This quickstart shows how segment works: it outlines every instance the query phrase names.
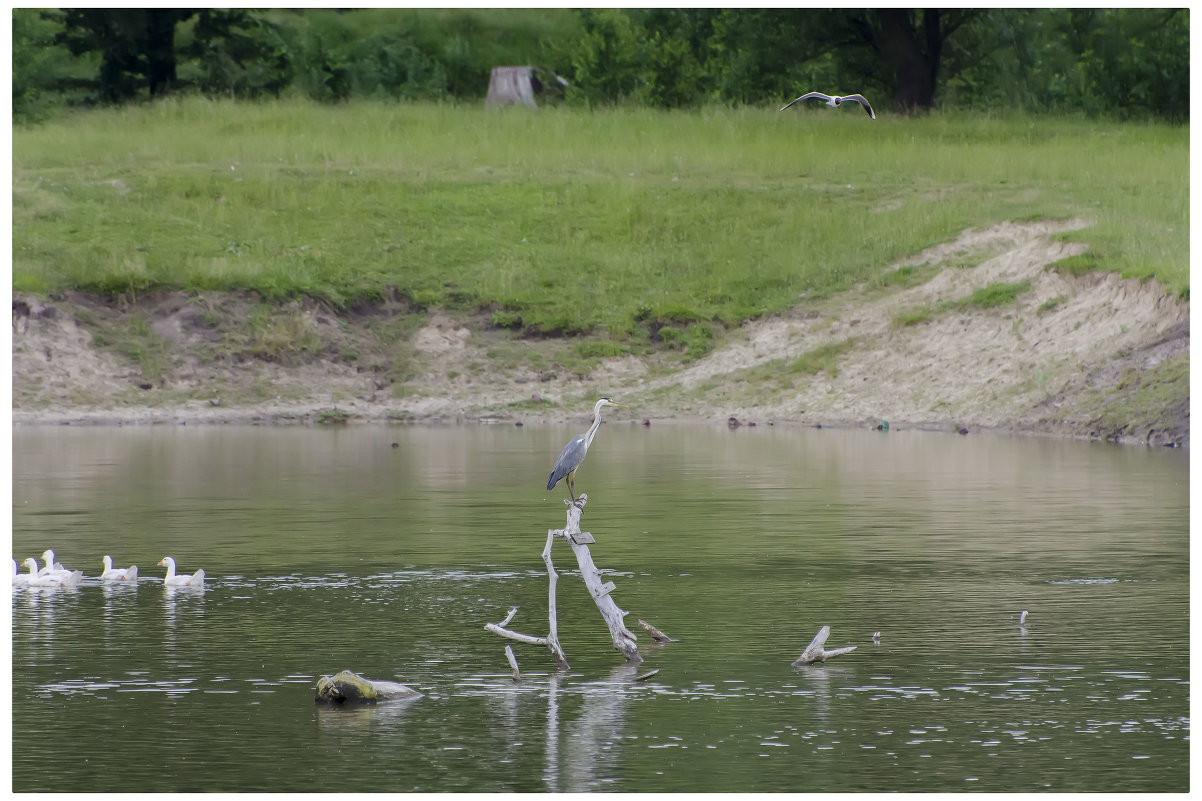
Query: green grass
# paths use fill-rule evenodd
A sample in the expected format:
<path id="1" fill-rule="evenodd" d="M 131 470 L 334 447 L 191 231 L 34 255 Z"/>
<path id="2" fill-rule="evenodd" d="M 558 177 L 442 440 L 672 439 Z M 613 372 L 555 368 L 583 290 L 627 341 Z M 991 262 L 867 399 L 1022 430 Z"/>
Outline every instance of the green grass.
<path id="1" fill-rule="evenodd" d="M 1068 276 L 1081 276 L 1099 268 L 1099 261 L 1096 255 L 1090 252 L 1086 252 L 1060 260 L 1049 265 L 1044 269 Z"/>
<path id="2" fill-rule="evenodd" d="M 540 398 L 539 401 L 531 398 L 518 401 L 509 402 L 505 406 L 506 409 L 517 411 L 537 411 L 557 408 L 558 405 L 549 400 Z"/>
<path id="3" fill-rule="evenodd" d="M 882 287 L 892 287 L 896 286 L 906 288 L 916 286 L 926 282 L 938 274 L 942 266 L 928 265 L 906 265 L 899 268 L 885 272 L 877 278 L 877 283 Z"/>
<path id="4" fill-rule="evenodd" d="M 705 352 L 718 329 L 868 280 L 876 282 L 886 265 L 970 228 L 1008 219 L 1085 216 L 1098 224 L 1070 236 L 1091 242 L 1095 268 L 1157 279 L 1188 296 L 1188 128 L 1046 119 L 930 115 L 868 122 L 853 115 L 780 115 L 768 109 L 708 109 L 690 112 L 486 109 L 476 106 L 353 102 L 329 107 L 300 101 L 248 104 L 187 98 L 140 106 L 80 113 L 13 131 L 13 288 L 44 293 L 69 288 L 131 297 L 156 288 L 257 291 L 266 301 L 308 295 L 342 308 L 384 296 L 392 286 L 418 309 L 434 305 L 491 315 L 492 324 L 528 334 L 570 336 L 591 333 L 627 342 L 667 341 L 693 356 Z M 912 282 L 924 277 L 911 271 L 886 280 Z"/>
<path id="5" fill-rule="evenodd" d="M 903 327 L 922 324 L 931 320 L 936 312 L 929 307 L 918 307 L 900 313 L 893 318 L 892 324 L 897 327 Z"/>
<path id="6" fill-rule="evenodd" d="M 1040 305 L 1037 310 L 1037 315 L 1041 315 L 1045 313 L 1053 311 L 1068 300 L 1067 296 L 1063 295 L 1059 295 L 1052 298 L 1050 298 Z"/>
<path id="7" fill-rule="evenodd" d="M 1015 302 L 1017 296 L 1030 290 L 1030 281 L 1024 281 L 1017 283 L 993 283 L 975 291 L 972 295 L 957 302 L 956 305 L 960 308 L 973 306 L 983 309 L 988 309 L 1011 304 Z"/>
<path id="8" fill-rule="evenodd" d="M 317 423 L 325 425 L 332 425 L 345 424 L 351 419 L 352 415 L 344 410 L 334 407 L 334 408 L 323 410 L 319 410 L 317 414 Z"/>
<path id="9" fill-rule="evenodd" d="M 586 341 L 577 343 L 575 349 L 579 356 L 586 359 L 596 359 L 623 356 L 630 352 L 628 348 L 610 341 Z"/>
<path id="10" fill-rule="evenodd" d="M 839 342 L 827 344 L 811 349 L 800 356 L 786 367 L 786 372 L 795 374 L 814 375 L 820 372 L 825 372 L 833 378 L 838 376 L 838 363 L 841 356 L 852 348 L 855 343 L 855 339 L 847 339 Z"/>
<path id="11" fill-rule="evenodd" d="M 150 382 L 158 381 L 168 368 L 167 350 L 162 340 L 153 330 L 144 316 L 136 312 L 120 318 L 102 319 L 86 314 L 84 321 L 93 327 L 93 342 L 97 347 L 123 355 L 139 366 L 143 377 Z"/>
<path id="12" fill-rule="evenodd" d="M 929 321 L 939 314 L 954 310 L 961 311 L 971 307 L 990 309 L 1014 303 L 1018 296 L 1030 290 L 1030 281 L 1014 283 L 993 283 L 975 291 L 969 296 L 955 300 L 942 301 L 934 306 L 924 306 L 904 311 L 894 316 L 891 323 L 896 327 L 903 327 L 921 324 Z M 1046 302 L 1037 313 L 1045 311 Z M 1057 303 L 1062 302 L 1065 298 L 1061 298 Z"/>
<path id="13" fill-rule="evenodd" d="M 1128 368 L 1113 387 L 1092 390 L 1079 404 L 1080 408 L 1099 409 L 1100 413 L 1094 422 L 1100 432 L 1108 437 L 1124 433 L 1133 436 L 1145 436 L 1148 428 L 1155 429 L 1170 428 L 1178 424 L 1178 415 L 1188 416 L 1190 387 L 1188 350 L 1168 358 L 1147 369 Z M 1132 421 L 1140 421 L 1146 428 L 1135 431 Z"/>

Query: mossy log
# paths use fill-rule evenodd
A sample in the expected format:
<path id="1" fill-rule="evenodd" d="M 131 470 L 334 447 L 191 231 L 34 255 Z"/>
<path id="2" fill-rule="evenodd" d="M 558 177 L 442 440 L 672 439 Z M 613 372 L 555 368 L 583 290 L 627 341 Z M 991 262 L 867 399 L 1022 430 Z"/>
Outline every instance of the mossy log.
<path id="1" fill-rule="evenodd" d="M 319 703 L 341 704 L 348 703 L 374 704 L 378 702 L 397 699 L 420 698 L 422 694 L 405 685 L 395 682 L 370 680 L 349 670 L 344 670 L 333 676 L 325 675 L 318 679 L 315 690 L 315 701 Z"/>

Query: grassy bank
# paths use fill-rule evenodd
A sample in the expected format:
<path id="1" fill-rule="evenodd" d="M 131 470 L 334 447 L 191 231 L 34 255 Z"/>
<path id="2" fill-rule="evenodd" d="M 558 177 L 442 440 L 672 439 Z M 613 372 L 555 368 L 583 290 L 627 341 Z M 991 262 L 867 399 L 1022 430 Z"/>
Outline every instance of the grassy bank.
<path id="1" fill-rule="evenodd" d="M 41 293 L 68 288 L 135 295 L 156 288 L 257 290 L 269 299 L 309 294 L 341 307 L 378 299 L 392 287 L 416 305 L 480 311 L 495 325 L 553 335 L 595 331 L 628 342 L 675 338 L 703 350 L 712 328 L 793 306 L 801 295 L 829 295 L 862 280 L 882 281 L 885 266 L 968 228 L 1008 219 L 1085 216 L 1096 224 L 1072 236 L 1089 241 L 1091 268 L 1155 277 L 1178 293 L 1188 294 L 1188 128 L 1029 118 L 944 117 L 868 119 L 819 107 L 791 113 L 754 109 L 695 112 L 527 110 L 371 103 L 323 106 L 300 102 L 253 104 L 190 99 L 75 115 L 13 133 L 13 288 Z"/>

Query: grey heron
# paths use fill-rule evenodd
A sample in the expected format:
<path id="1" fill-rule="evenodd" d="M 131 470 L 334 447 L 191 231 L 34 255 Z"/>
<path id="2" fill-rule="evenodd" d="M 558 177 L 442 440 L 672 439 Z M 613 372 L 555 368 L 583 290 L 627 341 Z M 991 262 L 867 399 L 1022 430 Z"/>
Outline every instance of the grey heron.
<path id="1" fill-rule="evenodd" d="M 591 427 L 585 434 L 576 436 L 567 443 L 556 461 L 547 483 L 547 489 L 551 490 L 563 478 L 573 502 L 577 499 L 574 493 L 574 474 L 584 459 L 601 423 L 601 408 L 608 406 L 628 408 L 626 405 L 613 402 L 609 397 L 603 397 L 596 402 L 593 413 L 594 417 Z"/>
<path id="2" fill-rule="evenodd" d="M 825 101 L 827 106 L 833 107 L 837 107 L 845 102 L 855 102 L 860 104 L 864 108 L 871 119 L 876 120 L 875 115 L 871 106 L 867 100 L 860 94 L 854 94 L 846 96 L 833 96 L 818 92 L 810 92 L 799 97 L 782 107 L 779 111 L 783 111 L 794 104 L 800 101 L 810 99 L 821 99 Z"/>

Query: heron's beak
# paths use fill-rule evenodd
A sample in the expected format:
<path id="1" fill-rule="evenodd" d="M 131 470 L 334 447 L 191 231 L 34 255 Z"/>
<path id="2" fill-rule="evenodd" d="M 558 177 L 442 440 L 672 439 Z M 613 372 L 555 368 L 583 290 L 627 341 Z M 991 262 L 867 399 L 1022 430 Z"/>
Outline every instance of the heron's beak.
<path id="1" fill-rule="evenodd" d="M 613 403 L 612 405 L 623 408 L 629 408 L 627 405 L 618 403 Z"/>

